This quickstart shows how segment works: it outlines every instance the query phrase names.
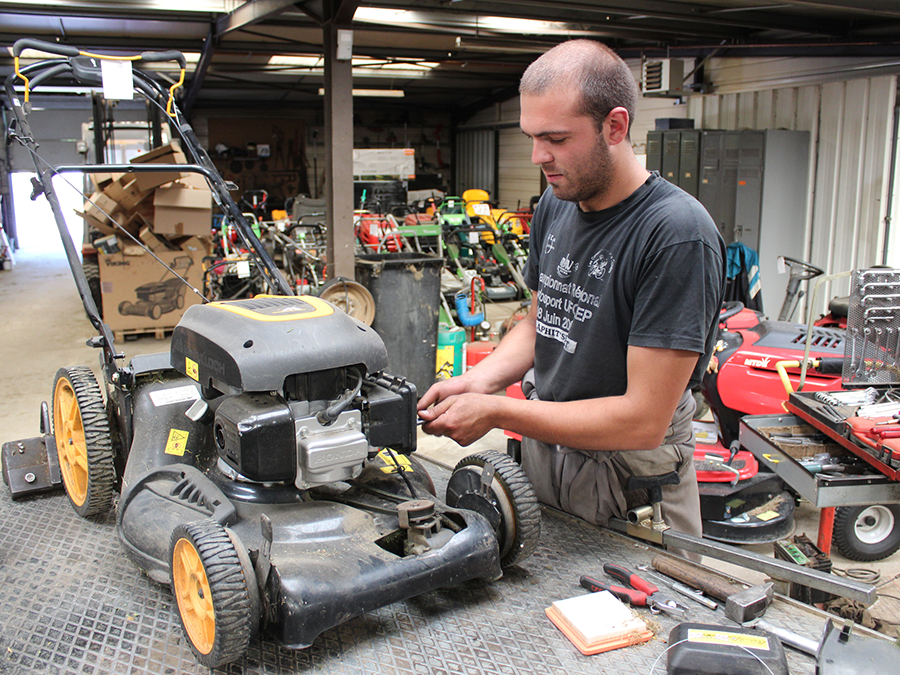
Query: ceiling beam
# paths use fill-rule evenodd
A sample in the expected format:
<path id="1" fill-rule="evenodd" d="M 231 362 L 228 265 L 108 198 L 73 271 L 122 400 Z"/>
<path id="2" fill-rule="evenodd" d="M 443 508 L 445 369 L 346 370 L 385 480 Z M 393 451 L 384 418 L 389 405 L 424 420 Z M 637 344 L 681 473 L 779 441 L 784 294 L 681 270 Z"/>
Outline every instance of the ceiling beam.
<path id="1" fill-rule="evenodd" d="M 216 20 L 216 37 L 221 37 L 233 31 L 256 24 L 278 15 L 295 4 L 296 0 L 250 0 L 230 13 Z"/>

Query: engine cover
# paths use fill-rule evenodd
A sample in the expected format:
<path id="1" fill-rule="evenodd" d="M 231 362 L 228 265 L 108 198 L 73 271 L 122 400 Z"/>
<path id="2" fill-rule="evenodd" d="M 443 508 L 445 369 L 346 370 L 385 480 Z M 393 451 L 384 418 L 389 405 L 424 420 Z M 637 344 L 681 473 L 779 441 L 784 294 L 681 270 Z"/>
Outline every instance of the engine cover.
<path id="1" fill-rule="evenodd" d="M 189 307 L 173 332 L 171 343 L 171 365 L 178 371 L 198 382 L 201 386 L 226 393 L 282 391 L 287 376 L 362 364 L 368 373 L 382 371 L 388 364 L 388 355 L 382 340 L 374 330 L 323 300 L 312 296 L 258 296 L 252 299 L 208 303 Z"/>

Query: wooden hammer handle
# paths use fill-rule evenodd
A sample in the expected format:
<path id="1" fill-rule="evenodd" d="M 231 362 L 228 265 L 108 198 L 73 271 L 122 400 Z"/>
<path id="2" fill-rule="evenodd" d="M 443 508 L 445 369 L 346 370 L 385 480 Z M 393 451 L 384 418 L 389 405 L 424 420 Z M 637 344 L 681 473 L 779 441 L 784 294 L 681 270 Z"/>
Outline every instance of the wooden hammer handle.
<path id="1" fill-rule="evenodd" d="M 655 556 L 651 562 L 652 567 L 659 572 L 684 583 L 691 587 L 699 590 L 723 602 L 730 596 L 744 590 L 744 586 L 732 582 L 712 571 L 685 560 L 678 560 L 661 556 Z"/>

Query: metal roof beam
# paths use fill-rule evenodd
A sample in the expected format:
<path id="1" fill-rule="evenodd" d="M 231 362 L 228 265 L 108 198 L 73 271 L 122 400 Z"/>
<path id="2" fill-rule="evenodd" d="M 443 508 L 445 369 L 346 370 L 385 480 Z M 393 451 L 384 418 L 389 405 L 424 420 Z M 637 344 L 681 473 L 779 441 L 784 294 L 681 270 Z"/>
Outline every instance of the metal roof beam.
<path id="1" fill-rule="evenodd" d="M 220 18 L 216 22 L 215 36 L 219 38 L 231 32 L 266 20 L 281 13 L 295 4 L 296 0 L 250 0 L 230 13 Z"/>

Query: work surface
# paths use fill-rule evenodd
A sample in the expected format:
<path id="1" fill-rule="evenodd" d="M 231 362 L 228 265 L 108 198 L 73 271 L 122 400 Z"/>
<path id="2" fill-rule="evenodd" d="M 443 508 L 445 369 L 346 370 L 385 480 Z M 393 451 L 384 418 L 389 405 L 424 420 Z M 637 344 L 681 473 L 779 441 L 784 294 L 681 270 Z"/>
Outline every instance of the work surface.
<path id="1" fill-rule="evenodd" d="M 665 673 L 667 637 L 678 620 L 638 609 L 656 634 L 649 643 L 585 657 L 550 623 L 544 611 L 553 601 L 586 593 L 578 584 L 582 573 L 603 579 L 602 563 L 612 561 L 635 569 L 659 553 L 640 543 L 545 508 L 541 541 L 535 555 L 494 583 L 476 581 L 424 595 L 362 615 L 321 635 L 310 649 L 292 652 L 265 638 L 253 641 L 245 658 L 219 672 L 254 674 L 297 673 L 379 673 L 400 675 L 435 673 L 499 674 L 546 673 Z M 206 673 L 183 640 L 169 589 L 151 582 L 125 556 L 116 537 L 114 511 L 96 521 L 78 518 L 62 493 L 13 503 L 5 486 L 0 488 L 0 674 Z M 767 619 L 818 641 L 827 615 L 779 598 L 767 611 Z M 732 625 L 720 610 L 714 613 L 688 600 L 692 608 L 691 621 Z M 791 674 L 815 673 L 812 658 L 787 648 Z M 441 495 L 449 473 L 444 467 L 428 466 Z"/>

